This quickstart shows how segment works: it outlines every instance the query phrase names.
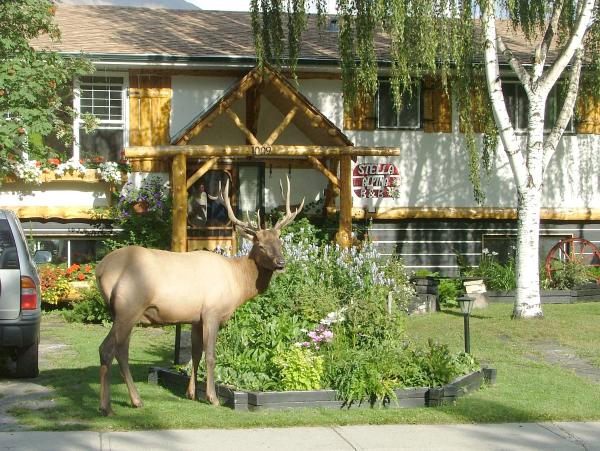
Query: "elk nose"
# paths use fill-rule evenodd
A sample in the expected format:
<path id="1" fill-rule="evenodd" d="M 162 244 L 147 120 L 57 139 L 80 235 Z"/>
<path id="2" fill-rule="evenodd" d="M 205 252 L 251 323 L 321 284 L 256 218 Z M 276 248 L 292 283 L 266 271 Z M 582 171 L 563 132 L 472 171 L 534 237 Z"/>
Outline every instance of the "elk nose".
<path id="1" fill-rule="evenodd" d="M 282 256 L 281 258 L 276 258 L 274 262 L 278 270 L 284 268 L 285 264 L 285 260 Z"/>

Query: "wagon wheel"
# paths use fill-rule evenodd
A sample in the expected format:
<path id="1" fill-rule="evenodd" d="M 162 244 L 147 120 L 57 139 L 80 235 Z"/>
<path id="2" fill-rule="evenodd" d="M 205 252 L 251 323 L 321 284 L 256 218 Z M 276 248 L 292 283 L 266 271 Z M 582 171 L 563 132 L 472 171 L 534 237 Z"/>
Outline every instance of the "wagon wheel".
<path id="1" fill-rule="evenodd" d="M 569 238 L 561 240 L 551 248 L 546 258 L 545 267 L 548 278 L 552 281 L 552 274 L 563 264 L 567 262 L 577 262 L 588 267 L 600 267 L 600 250 L 594 244 L 587 240 L 582 238 Z M 594 274 L 593 276 L 599 284 L 600 282 L 600 275 Z"/>

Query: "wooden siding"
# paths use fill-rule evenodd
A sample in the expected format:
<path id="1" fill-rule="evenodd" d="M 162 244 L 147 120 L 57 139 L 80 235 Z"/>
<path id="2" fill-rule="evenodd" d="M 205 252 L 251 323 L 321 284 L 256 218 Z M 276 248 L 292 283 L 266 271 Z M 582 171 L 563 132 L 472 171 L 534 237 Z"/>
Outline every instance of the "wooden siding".
<path id="1" fill-rule="evenodd" d="M 409 272 L 424 269 L 436 271 L 445 276 L 454 276 L 459 273 L 454 249 L 462 254 L 469 265 L 477 266 L 483 249 L 484 239 L 491 239 L 506 236 L 516 236 L 516 221 L 467 221 L 406 220 L 390 222 L 374 221 L 367 232 L 382 255 L 396 255 L 402 258 Z M 540 230 L 544 248 L 566 236 L 583 237 L 600 246 L 600 222 L 589 223 L 573 222 L 543 221 Z M 544 258 L 547 251 L 543 249 Z"/>

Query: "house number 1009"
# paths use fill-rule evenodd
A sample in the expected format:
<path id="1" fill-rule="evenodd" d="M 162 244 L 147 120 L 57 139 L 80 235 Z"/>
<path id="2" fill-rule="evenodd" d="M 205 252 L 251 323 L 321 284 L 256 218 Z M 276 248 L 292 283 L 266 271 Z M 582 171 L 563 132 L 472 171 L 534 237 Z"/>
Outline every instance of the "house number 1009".
<path id="1" fill-rule="evenodd" d="M 254 155 L 266 155 L 271 154 L 272 150 L 272 146 L 253 146 L 252 149 Z"/>

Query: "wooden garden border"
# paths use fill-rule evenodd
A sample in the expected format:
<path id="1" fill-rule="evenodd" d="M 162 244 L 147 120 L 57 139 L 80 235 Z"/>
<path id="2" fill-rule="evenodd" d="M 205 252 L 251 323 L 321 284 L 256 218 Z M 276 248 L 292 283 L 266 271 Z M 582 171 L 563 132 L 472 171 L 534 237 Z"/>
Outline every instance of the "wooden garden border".
<path id="1" fill-rule="evenodd" d="M 216 389 L 222 405 L 237 411 L 254 411 L 295 408 L 330 408 L 334 409 L 349 408 L 371 408 L 376 407 L 391 408 L 434 407 L 453 402 L 471 392 L 478 389 L 485 383 L 494 384 L 496 379 L 496 369 L 486 367 L 466 375 L 458 377 L 448 384 L 434 388 L 423 387 L 399 389 L 395 390 L 397 401 L 389 401 L 373 400 L 369 402 L 355 403 L 349 405 L 338 399 L 336 390 L 330 390 L 271 392 L 237 390 L 228 386 L 217 384 Z M 148 381 L 165 387 L 177 394 L 183 395 L 188 385 L 189 376 L 174 370 L 157 367 L 150 367 Z M 198 399 L 205 400 L 205 384 L 197 384 L 196 394 Z"/>

